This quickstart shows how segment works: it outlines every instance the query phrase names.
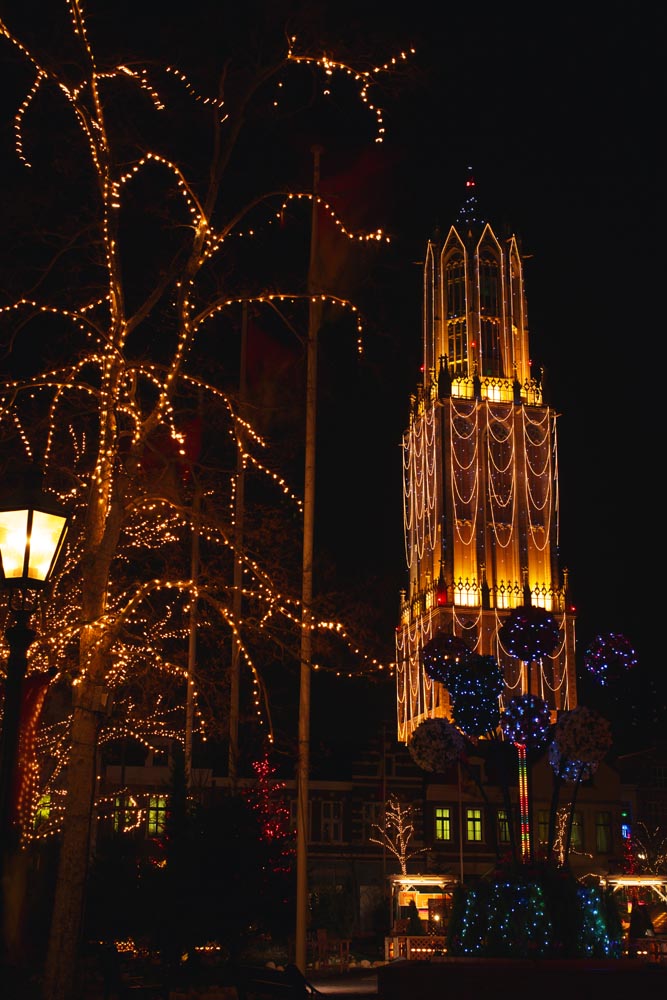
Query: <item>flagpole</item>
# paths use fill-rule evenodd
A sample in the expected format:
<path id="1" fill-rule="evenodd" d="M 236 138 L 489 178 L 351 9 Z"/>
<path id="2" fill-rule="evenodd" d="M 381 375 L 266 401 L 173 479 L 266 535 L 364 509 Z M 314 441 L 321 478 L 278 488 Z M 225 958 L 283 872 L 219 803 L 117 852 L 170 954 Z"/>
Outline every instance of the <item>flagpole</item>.
<path id="1" fill-rule="evenodd" d="M 310 254 L 308 278 L 309 316 L 307 340 L 306 407 L 302 581 L 302 595 L 297 780 L 296 887 L 295 965 L 305 975 L 307 962 L 307 933 L 308 899 L 307 866 L 308 862 L 309 776 L 310 680 L 312 649 L 312 600 L 316 436 L 317 371 L 317 340 L 321 319 L 321 306 L 316 269 L 318 242 L 318 205 L 321 146 L 313 146 L 313 187 Z"/>
<path id="2" fill-rule="evenodd" d="M 195 477 L 192 511 L 191 568 L 192 589 L 190 599 L 187 676 L 184 760 L 186 787 L 190 790 L 192 777 L 192 748 L 194 721 L 194 700 L 196 677 L 198 600 L 197 591 L 199 580 L 199 543 L 201 512 L 201 489 Z"/>
<path id="3" fill-rule="evenodd" d="M 245 464 L 241 424 L 236 422 L 237 448 L 234 544 L 233 597 L 233 619 L 237 629 L 241 618 L 242 605 L 243 562 L 242 557 L 244 527 L 245 499 Z M 238 766 L 239 750 L 238 745 L 240 686 L 240 668 L 241 648 L 238 636 L 235 631 L 232 635 L 232 653 L 230 675 L 229 732 L 228 757 L 228 774 L 231 788 L 235 791 L 238 781 Z M 246 377 L 248 304 L 244 302 L 242 308 L 239 390 L 239 403 L 242 407 L 246 400 Z"/>

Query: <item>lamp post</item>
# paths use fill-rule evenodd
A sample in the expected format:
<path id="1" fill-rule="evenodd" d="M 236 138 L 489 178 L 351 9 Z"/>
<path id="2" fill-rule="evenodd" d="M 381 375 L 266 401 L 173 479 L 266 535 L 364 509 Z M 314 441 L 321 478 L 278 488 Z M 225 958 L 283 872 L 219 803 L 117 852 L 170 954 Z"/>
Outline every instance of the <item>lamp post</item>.
<path id="1" fill-rule="evenodd" d="M 10 859 L 19 842 L 19 827 L 16 812 L 18 786 L 18 757 L 23 689 L 27 666 L 27 652 L 37 634 L 29 625 L 36 597 L 49 584 L 68 529 L 69 518 L 64 508 L 51 496 L 41 491 L 41 472 L 33 465 L 28 465 L 19 472 L 16 484 L 0 501 L 0 588 L 9 592 L 10 608 L 13 620 L 4 632 L 9 648 L 4 689 L 4 701 L 0 747 L 0 853 L 3 900 L 9 899 Z M 3 906 L 3 945 L 7 943 L 7 913 Z"/>

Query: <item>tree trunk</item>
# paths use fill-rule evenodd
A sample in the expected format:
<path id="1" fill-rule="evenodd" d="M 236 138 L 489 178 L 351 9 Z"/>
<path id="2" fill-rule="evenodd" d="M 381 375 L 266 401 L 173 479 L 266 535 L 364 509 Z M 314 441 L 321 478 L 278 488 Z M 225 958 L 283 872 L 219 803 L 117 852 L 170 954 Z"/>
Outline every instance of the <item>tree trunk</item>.
<path id="1" fill-rule="evenodd" d="M 61 848 L 49 944 L 44 981 L 44 1000 L 70 1000 L 74 995 L 75 975 L 82 923 L 93 807 L 98 717 L 93 707 L 80 706 L 74 708 L 71 726 L 71 747 L 68 768 L 68 785 L 66 809 L 66 820 Z M 80 702 L 94 692 L 95 685 L 83 681 Z"/>
<path id="2" fill-rule="evenodd" d="M 567 835 L 565 847 L 565 864 L 568 864 L 571 842 L 573 824 L 575 812 L 574 813 L 577 798 L 578 790 L 580 786 L 585 767 L 583 763 L 580 767 L 574 786 L 570 806 L 570 813 L 567 828 Z"/>
<path id="3" fill-rule="evenodd" d="M 553 853 L 556 834 L 556 824 L 560 790 L 562 783 L 562 766 L 559 764 L 559 771 L 554 773 L 551 804 L 550 807 L 548 837 L 547 842 L 547 861 L 553 860 Z"/>

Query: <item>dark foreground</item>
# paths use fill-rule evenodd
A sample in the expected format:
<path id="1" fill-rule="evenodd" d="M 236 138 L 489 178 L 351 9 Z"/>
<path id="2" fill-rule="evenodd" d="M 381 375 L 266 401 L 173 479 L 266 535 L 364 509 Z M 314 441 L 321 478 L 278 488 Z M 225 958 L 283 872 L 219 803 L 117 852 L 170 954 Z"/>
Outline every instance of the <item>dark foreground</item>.
<path id="1" fill-rule="evenodd" d="M 398 961 L 377 969 L 378 995 L 383 1000 L 427 1000 L 456 992 L 460 995 L 492 997 L 496 1000 L 515 1000 L 522 992 L 539 1000 L 577 1000 L 586 996 L 602 997 L 606 1000 L 636 1000 L 667 995 L 667 966 L 636 959 L 605 959 L 539 960 L 438 958 L 427 961 Z"/>
<path id="2" fill-rule="evenodd" d="M 425 961 L 398 960 L 375 968 L 354 967 L 342 972 L 331 970 L 308 970 L 306 990 L 285 982 L 282 973 L 256 967 L 250 978 L 224 984 L 183 982 L 167 986 L 146 980 L 111 984 L 88 979 L 77 992 L 75 1000 L 338 1000 L 433 1000 L 445 996 L 491 997 L 495 1000 L 514 1000 L 524 992 L 538 1000 L 579 1000 L 590 996 L 607 1000 L 650 1000 L 667 996 L 667 965 L 638 959 L 596 960 L 540 960 L 433 958 Z M 0 1000 L 41 1000 L 37 982 L 8 982 L 0 969 Z"/>

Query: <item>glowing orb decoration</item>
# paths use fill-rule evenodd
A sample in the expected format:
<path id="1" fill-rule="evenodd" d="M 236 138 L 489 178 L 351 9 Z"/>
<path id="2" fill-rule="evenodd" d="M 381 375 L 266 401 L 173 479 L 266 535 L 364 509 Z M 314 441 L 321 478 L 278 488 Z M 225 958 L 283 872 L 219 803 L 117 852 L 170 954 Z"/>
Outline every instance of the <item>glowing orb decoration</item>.
<path id="1" fill-rule="evenodd" d="M 500 711 L 498 699 L 504 685 L 501 670 L 494 656 L 473 655 L 466 663 L 451 667 L 448 674 L 449 681 L 448 688 L 452 702 L 454 722 L 467 734 L 473 736 L 479 736 L 490 732 L 496 728 L 500 719 Z"/>
<path id="2" fill-rule="evenodd" d="M 626 671 L 637 666 L 637 657 L 631 643 L 625 636 L 615 633 L 596 636 L 584 653 L 584 662 L 587 669 L 602 686 L 618 681 Z"/>
<path id="3" fill-rule="evenodd" d="M 503 648 L 511 655 L 525 662 L 530 662 L 552 654 L 561 642 L 560 628 L 553 616 L 546 609 L 530 606 L 521 606 L 512 610 L 499 629 L 498 635 Z"/>
<path id="4" fill-rule="evenodd" d="M 597 769 L 598 763 L 579 761 L 581 760 L 570 760 L 562 757 L 557 745 L 554 740 L 550 745 L 548 751 L 548 760 L 554 772 L 567 782 L 584 781 L 590 779 Z"/>
<path id="5" fill-rule="evenodd" d="M 465 739 L 462 733 L 446 719 L 434 718 L 422 722 L 414 731 L 407 746 L 413 760 L 421 769 L 432 772 L 442 771 L 449 764 L 456 762 L 461 756 L 465 747 Z"/>
<path id="6" fill-rule="evenodd" d="M 562 714 L 558 720 L 554 732 L 554 740 L 561 758 L 568 762 L 580 762 L 597 765 L 604 758 L 612 743 L 610 722 L 594 710 L 584 706 L 577 706 L 576 708 Z"/>
<path id="7" fill-rule="evenodd" d="M 438 633 L 422 648 L 422 664 L 425 672 L 431 679 L 447 685 L 448 672 L 450 665 L 467 662 L 474 655 L 465 641 L 461 638 L 450 633 Z"/>
<path id="8" fill-rule="evenodd" d="M 501 717 L 501 727 L 505 735 L 511 742 L 523 744 L 531 749 L 536 749 L 546 743 L 551 724 L 551 714 L 548 706 L 543 699 L 531 694 L 523 694 L 510 699 Z"/>

